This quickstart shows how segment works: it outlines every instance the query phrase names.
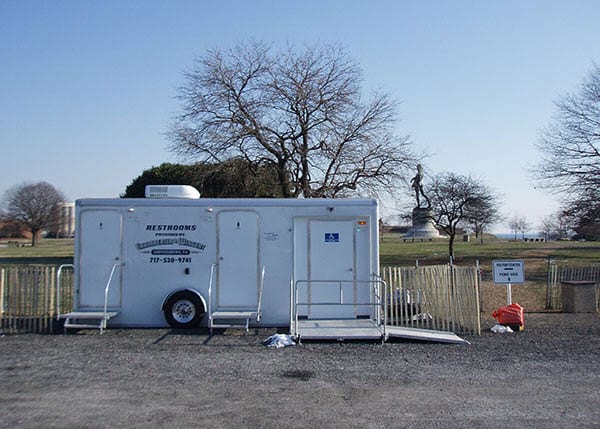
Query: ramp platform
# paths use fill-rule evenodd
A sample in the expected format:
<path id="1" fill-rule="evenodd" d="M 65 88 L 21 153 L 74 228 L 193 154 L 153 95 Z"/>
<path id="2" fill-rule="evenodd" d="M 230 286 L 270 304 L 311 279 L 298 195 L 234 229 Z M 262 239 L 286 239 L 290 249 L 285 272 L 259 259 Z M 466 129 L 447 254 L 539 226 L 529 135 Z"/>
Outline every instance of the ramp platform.
<path id="1" fill-rule="evenodd" d="M 458 344 L 470 344 L 469 342 L 461 338 L 452 332 L 446 331 L 441 331 L 406 327 L 392 326 L 385 326 L 385 333 L 387 337 L 408 339 L 415 340 L 439 342 Z"/>
<path id="2" fill-rule="evenodd" d="M 312 319 L 307 319 L 303 320 L 298 320 L 296 330 L 299 339 L 314 340 L 378 340 L 383 339 L 383 333 L 379 326 L 372 320 L 366 319 L 326 319 L 322 320 Z"/>
<path id="3" fill-rule="evenodd" d="M 404 339 L 457 344 L 469 344 L 469 342 L 461 338 L 452 332 L 434 330 L 384 325 L 378 325 L 374 320 L 368 319 L 302 319 L 297 322 L 295 332 L 298 340 L 335 340 L 339 341 L 350 340 L 379 340 L 386 341 L 390 338 L 400 338 Z"/>

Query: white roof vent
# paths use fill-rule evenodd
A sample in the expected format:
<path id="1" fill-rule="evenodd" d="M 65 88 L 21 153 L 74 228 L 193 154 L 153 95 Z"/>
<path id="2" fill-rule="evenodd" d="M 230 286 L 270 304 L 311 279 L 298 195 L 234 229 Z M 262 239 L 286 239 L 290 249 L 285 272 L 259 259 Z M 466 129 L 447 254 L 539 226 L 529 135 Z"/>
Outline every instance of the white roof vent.
<path id="1" fill-rule="evenodd" d="M 200 198 L 200 194 L 198 190 L 189 185 L 145 185 L 145 198 L 153 198 L 160 199 L 167 198 L 190 199 L 196 199 Z"/>

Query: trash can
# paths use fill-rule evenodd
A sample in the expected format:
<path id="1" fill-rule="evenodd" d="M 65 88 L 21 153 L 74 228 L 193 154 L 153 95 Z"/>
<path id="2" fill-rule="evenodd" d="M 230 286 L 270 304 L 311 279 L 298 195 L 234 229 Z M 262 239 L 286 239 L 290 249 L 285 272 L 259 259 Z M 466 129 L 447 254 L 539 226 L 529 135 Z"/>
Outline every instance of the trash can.
<path id="1" fill-rule="evenodd" d="M 562 306 L 563 312 L 572 313 L 593 313 L 597 311 L 596 305 L 597 301 L 596 294 L 596 285 L 594 281 L 563 281 L 561 284 L 561 290 Z"/>

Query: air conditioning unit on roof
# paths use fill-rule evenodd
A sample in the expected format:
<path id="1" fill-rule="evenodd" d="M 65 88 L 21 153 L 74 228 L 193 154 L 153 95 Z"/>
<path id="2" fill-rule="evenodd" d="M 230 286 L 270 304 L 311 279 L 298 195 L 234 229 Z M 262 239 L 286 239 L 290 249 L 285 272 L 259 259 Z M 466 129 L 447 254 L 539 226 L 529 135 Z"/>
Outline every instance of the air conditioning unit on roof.
<path id="1" fill-rule="evenodd" d="M 145 185 L 145 198 L 164 199 L 196 199 L 200 198 L 200 192 L 192 186 L 188 185 Z"/>

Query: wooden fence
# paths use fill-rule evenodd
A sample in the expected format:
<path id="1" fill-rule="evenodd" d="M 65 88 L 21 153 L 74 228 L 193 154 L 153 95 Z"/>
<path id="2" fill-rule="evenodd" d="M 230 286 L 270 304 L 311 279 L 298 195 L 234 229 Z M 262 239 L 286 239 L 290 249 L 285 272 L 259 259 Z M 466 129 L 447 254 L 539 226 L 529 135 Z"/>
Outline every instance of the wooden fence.
<path id="1" fill-rule="evenodd" d="M 477 267 L 462 267 L 447 265 L 440 266 L 404 267 L 381 267 L 382 276 L 389 288 L 385 299 L 388 323 L 392 325 L 451 331 L 461 334 L 481 334 L 479 295 L 479 276 Z M 0 268 L 0 333 L 53 333 L 60 329 L 55 321 L 56 310 L 56 266 L 20 266 Z M 66 269 L 61 277 L 61 314 L 72 310 L 73 301 L 73 273 L 71 269 Z"/>
<path id="2" fill-rule="evenodd" d="M 57 313 L 56 304 L 57 282 L 56 275 L 58 267 L 54 266 L 15 266 L 11 267 L 0 267 L 0 333 L 53 333 L 59 329 L 55 319 Z M 73 296 L 73 269 L 62 270 L 61 281 L 61 312 L 71 311 Z"/>
<path id="3" fill-rule="evenodd" d="M 549 261 L 548 266 L 548 276 L 546 298 L 546 309 L 551 310 L 562 310 L 561 282 L 568 281 L 594 281 L 596 284 L 596 290 L 597 308 L 600 307 L 600 263 L 594 263 L 586 265 L 574 265 L 559 261 Z"/>
<path id="4" fill-rule="evenodd" d="M 387 300 L 388 325 L 403 326 L 455 332 L 461 334 L 481 334 L 479 287 L 479 272 L 478 267 L 460 267 L 452 265 L 441 265 L 437 266 L 407 267 L 382 267 L 381 272 L 388 287 Z"/>

